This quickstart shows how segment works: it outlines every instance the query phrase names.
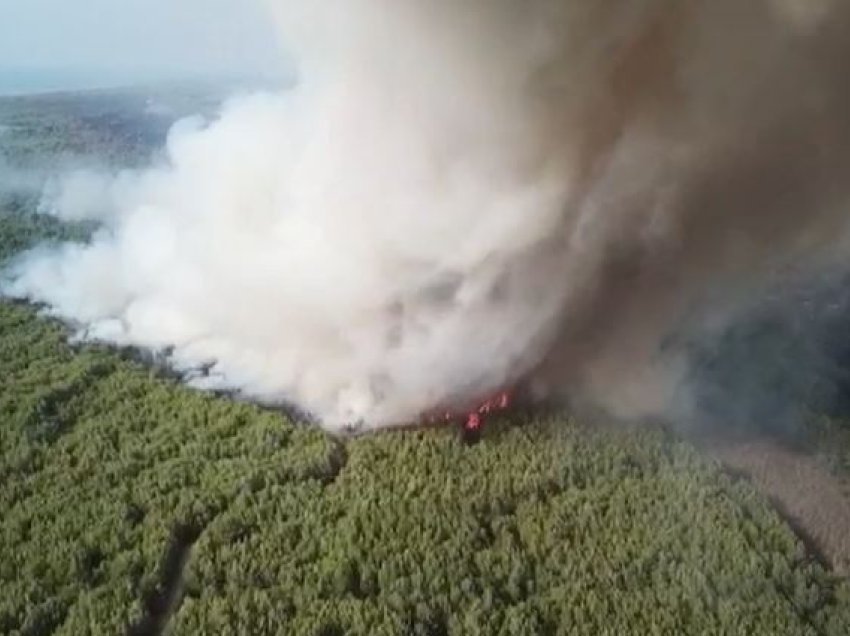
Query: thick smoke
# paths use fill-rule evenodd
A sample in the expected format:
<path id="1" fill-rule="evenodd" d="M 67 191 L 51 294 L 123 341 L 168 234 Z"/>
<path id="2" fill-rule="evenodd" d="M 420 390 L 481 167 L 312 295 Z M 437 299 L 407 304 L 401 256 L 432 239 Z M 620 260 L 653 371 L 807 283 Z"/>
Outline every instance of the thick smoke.
<path id="1" fill-rule="evenodd" d="M 26 255 L 9 274 L 6 293 L 49 303 L 55 313 L 81 325 L 83 336 L 156 348 L 174 347 L 174 364 L 187 368 L 214 363 L 206 386 L 234 388 L 263 401 L 298 403 L 335 431 L 354 423 L 367 429 L 406 423 L 436 405 L 461 406 L 489 391 L 525 380 L 541 395 L 568 398 L 632 418 L 687 410 L 685 359 L 666 343 L 682 326 L 722 321 L 738 304 L 791 267 L 809 272 L 840 259 L 846 233 L 850 128 L 848 9 L 826 0 L 350 0 L 309 2 L 273 2 L 283 38 L 299 62 L 300 82 L 294 91 L 236 99 L 210 124 L 189 120 L 170 133 L 166 164 L 98 186 L 91 214 L 105 223 L 89 245 Z M 82 183 L 71 181 L 69 193 L 52 195 L 59 214 L 80 218 Z"/>

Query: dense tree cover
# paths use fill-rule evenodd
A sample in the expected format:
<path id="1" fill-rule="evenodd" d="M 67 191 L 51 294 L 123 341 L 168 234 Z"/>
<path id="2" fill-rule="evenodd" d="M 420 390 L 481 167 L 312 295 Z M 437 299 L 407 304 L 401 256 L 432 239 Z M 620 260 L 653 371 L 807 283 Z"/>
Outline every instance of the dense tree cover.
<path id="1" fill-rule="evenodd" d="M 95 624 L 102 633 L 118 633 L 145 613 L 145 604 L 157 595 L 157 569 L 169 546 L 183 532 L 199 532 L 260 476 L 283 484 L 318 478 L 333 471 L 334 445 L 324 437 L 305 428 L 296 429 L 273 414 L 179 389 L 110 353 L 95 348 L 73 353 L 64 343 L 60 327 L 35 319 L 31 311 L 5 305 L 0 316 L 0 356 L 4 381 L 0 399 L 0 469 L 2 524 L 0 544 L 0 633 L 16 630 L 31 634 L 50 633 L 64 621 L 66 633 L 79 635 Z"/>
<path id="2" fill-rule="evenodd" d="M 167 619 L 173 634 L 369 634 L 660 633 L 843 634 L 850 621 L 850 591 L 809 560 L 798 540 L 760 496 L 661 431 L 595 431 L 554 417 L 498 423 L 478 446 L 466 447 L 449 431 L 391 434 L 342 443 L 275 413 L 188 390 L 113 351 L 98 347 L 70 348 L 63 328 L 18 305 L 0 305 L 0 614 L 0 634 L 149 633 Z"/>
<path id="3" fill-rule="evenodd" d="M 223 87 L 200 84 L 194 87 L 161 89 L 145 88 L 0 98 L 0 159 L 4 158 L 17 166 L 40 170 L 53 168 L 84 165 L 114 168 L 144 165 L 164 142 L 169 128 L 176 118 L 201 113 L 209 117 L 215 114 L 223 98 Z"/>
<path id="4" fill-rule="evenodd" d="M 135 353 L 96 346 L 70 347 L 65 328 L 24 305 L 0 301 L 0 634 L 40 635 L 53 634 L 369 634 L 846 634 L 850 619 L 850 588 L 811 561 L 797 538 L 761 496 L 659 429 L 606 431 L 553 416 L 520 417 L 495 423 L 478 446 L 464 446 L 450 430 L 388 434 L 341 443 L 275 412 L 189 390 L 137 361 Z M 87 228 L 71 228 L 28 212 L 32 202 L 19 197 L 0 202 L 0 265 L 18 251 L 42 239 L 85 238 Z"/>
<path id="5" fill-rule="evenodd" d="M 31 210 L 35 207 L 35 198 L 24 194 L 4 195 L 0 192 L 0 267 L 15 255 L 37 243 L 47 243 L 72 240 L 85 240 L 91 230 L 90 224 L 80 223 L 73 225 L 62 223 L 52 216 L 33 214 Z"/>

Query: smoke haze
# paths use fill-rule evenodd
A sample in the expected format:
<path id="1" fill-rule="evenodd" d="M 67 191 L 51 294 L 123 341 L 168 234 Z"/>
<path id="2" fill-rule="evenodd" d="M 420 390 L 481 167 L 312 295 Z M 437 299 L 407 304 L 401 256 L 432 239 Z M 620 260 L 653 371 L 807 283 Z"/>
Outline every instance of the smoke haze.
<path id="1" fill-rule="evenodd" d="M 5 294 L 46 302 L 55 314 L 77 324 L 83 337 L 160 349 L 173 346 L 178 369 L 214 364 L 200 386 L 237 389 L 265 403 L 294 402 L 337 431 L 354 424 L 364 430 L 406 423 L 436 405 L 461 406 L 498 387 L 526 381 L 539 396 L 567 399 L 629 418 L 688 413 L 692 406 L 685 355 L 668 344 L 678 331 L 715 326 L 783 275 L 845 266 L 850 156 L 850 12 L 837 2 L 781 0 L 633 0 L 350 0 L 335 3 L 276 0 L 269 5 L 300 70 L 295 91 L 235 98 L 214 121 L 186 120 L 171 130 L 164 164 L 111 179 L 76 173 L 45 199 L 45 205 L 66 219 L 95 218 L 104 223 L 89 245 L 28 253 L 6 274 Z"/>

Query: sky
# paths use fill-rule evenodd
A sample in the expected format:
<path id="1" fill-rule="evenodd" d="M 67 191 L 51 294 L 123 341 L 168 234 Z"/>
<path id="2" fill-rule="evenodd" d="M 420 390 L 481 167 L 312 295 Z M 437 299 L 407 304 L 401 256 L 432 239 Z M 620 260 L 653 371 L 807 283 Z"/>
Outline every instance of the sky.
<path id="1" fill-rule="evenodd" d="M 0 73 L 35 70 L 66 71 L 82 74 L 141 76 L 231 75 L 236 74 L 266 75 L 280 73 L 281 57 L 273 27 L 261 0 L 0 0 Z"/>

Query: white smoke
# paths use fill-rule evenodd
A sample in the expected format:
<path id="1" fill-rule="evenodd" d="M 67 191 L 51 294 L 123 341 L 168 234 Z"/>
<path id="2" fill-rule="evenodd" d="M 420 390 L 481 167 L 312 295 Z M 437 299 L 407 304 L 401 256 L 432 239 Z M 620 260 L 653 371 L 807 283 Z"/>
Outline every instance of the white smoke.
<path id="1" fill-rule="evenodd" d="M 85 337 L 156 348 L 173 347 L 178 367 L 215 363 L 205 386 L 234 388 L 263 401 L 295 401 L 334 431 L 357 422 L 367 429 L 406 423 L 436 405 L 458 405 L 533 374 L 553 393 L 576 392 L 619 413 L 652 414 L 667 405 L 681 375 L 676 361 L 654 362 L 660 341 L 701 294 L 753 285 L 787 258 L 822 254 L 844 231 L 848 131 L 843 76 L 845 21 L 831 3 L 784 0 L 632 0 L 346 0 L 304 3 L 288 0 L 271 3 L 283 37 L 299 61 L 300 83 L 294 91 L 232 100 L 214 122 L 184 121 L 169 135 L 166 164 L 108 183 L 79 177 L 52 195 L 48 204 L 65 218 L 95 217 L 105 224 L 89 245 L 35 252 L 18 261 L 5 286 L 6 294 L 48 302 L 57 315 L 82 324 Z"/>

